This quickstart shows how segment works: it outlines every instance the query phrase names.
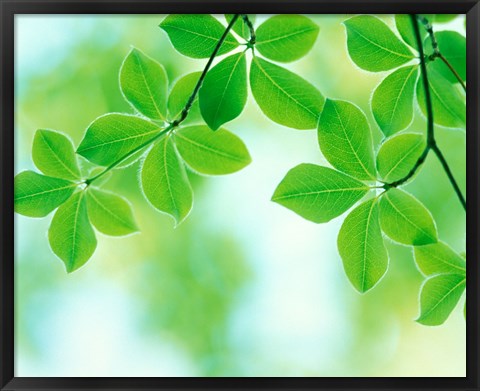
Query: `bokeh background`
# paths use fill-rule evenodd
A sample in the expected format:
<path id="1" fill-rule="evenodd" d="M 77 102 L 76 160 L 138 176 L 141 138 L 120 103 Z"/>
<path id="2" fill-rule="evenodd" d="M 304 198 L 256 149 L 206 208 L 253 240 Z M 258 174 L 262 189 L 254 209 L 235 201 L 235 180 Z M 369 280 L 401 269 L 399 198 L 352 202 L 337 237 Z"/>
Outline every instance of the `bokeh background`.
<path id="1" fill-rule="evenodd" d="M 51 218 L 33 219 L 15 216 L 15 376 L 466 376 L 466 328 L 462 313 L 463 301 L 442 327 L 426 327 L 413 322 L 418 314 L 418 293 L 422 278 L 414 265 L 411 249 L 386 241 L 391 259 L 388 275 L 372 291 L 360 296 L 347 281 L 336 247 L 336 238 L 344 215 L 323 226 L 311 223 L 269 200 L 275 188 L 289 169 L 303 161 L 327 165 L 317 146 L 316 131 L 295 131 L 270 122 L 250 98 L 242 116 L 226 126 L 240 136 L 248 146 L 254 162 L 241 172 L 223 177 L 202 177 L 190 174 L 195 196 L 194 208 L 187 220 L 174 230 L 171 218 L 155 211 L 142 196 L 138 184 L 138 164 L 116 172 L 105 186 L 130 199 L 142 232 L 122 239 L 98 235 L 99 243 L 93 258 L 77 272 L 67 275 L 61 261 L 50 251 L 46 234 Z M 15 22 L 16 172 L 34 168 L 30 155 L 33 136 L 37 128 L 49 128 L 69 133 L 77 146 L 89 122 L 107 112 L 132 112 L 121 96 L 118 84 L 119 66 L 132 45 L 141 49 L 164 65 L 171 81 L 188 72 L 202 70 L 206 61 L 186 58 L 174 51 L 165 33 L 158 27 L 163 15 L 112 16 L 18 15 Z M 376 142 L 382 139 L 368 106 L 372 91 L 385 75 L 361 71 L 348 59 L 344 27 L 341 23 L 348 15 L 312 16 L 321 29 L 313 50 L 304 58 L 286 66 L 317 86 L 326 97 L 353 101 L 368 114 Z M 436 159 L 431 155 L 414 182 L 406 186 L 433 212 L 441 238 L 459 251 L 465 251 L 465 215 Z M 465 192 L 465 132 L 436 128 L 438 140 Z M 447 24 L 435 25 L 436 30 L 453 29 L 464 34 L 464 15 Z M 425 120 L 417 109 L 410 131 L 425 132 Z M 393 27 L 393 17 L 386 15 L 381 17 Z"/>

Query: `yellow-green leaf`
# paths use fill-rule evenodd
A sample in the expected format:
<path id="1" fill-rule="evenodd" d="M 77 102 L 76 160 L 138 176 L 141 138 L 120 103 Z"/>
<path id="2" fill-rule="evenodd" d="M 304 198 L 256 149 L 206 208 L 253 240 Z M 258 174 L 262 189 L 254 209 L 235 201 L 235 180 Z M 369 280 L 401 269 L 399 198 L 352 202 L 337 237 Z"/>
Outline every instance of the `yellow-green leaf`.
<path id="1" fill-rule="evenodd" d="M 220 175 L 229 174 L 241 170 L 251 162 L 251 157 L 243 141 L 235 135 L 227 130 L 222 128 L 215 132 L 203 125 L 198 125 L 179 129 L 174 136 L 176 146 L 181 156 L 185 161 L 193 170 L 202 174 L 211 175 Z"/>
<path id="2" fill-rule="evenodd" d="M 427 279 L 421 288 L 420 297 L 420 316 L 416 321 L 424 325 L 434 326 L 443 324 L 456 306 L 462 295 L 465 289 L 466 283 L 465 275 L 459 274 L 438 274 Z"/>
<path id="3" fill-rule="evenodd" d="M 97 242 L 93 229 L 88 218 L 85 193 L 82 191 L 76 193 L 56 211 L 51 223 L 48 234 L 50 245 L 53 251 L 65 264 L 67 272 L 72 272 L 76 270 L 86 263 L 93 254 L 96 248 Z"/>
<path id="4" fill-rule="evenodd" d="M 286 69 L 257 57 L 252 60 L 250 72 L 250 83 L 252 92 L 257 103 L 265 115 L 273 121 L 282 125 L 297 129 L 312 129 L 316 127 L 319 115 L 324 104 L 324 98 L 316 88 L 301 77 Z"/>
<path id="5" fill-rule="evenodd" d="M 375 72 L 385 71 L 396 68 L 415 58 L 410 50 L 393 32 L 386 24 L 377 17 L 369 15 L 360 15 L 350 18 L 344 22 L 347 32 L 347 46 L 349 54 L 354 63 L 364 70 Z"/>
<path id="6" fill-rule="evenodd" d="M 95 188 L 90 187 L 87 192 L 87 198 L 88 214 L 91 221 L 97 230 L 107 235 L 116 236 L 121 236 L 133 233 L 139 230 L 134 218 L 130 203 L 124 198 L 113 193 Z"/>
<path id="7" fill-rule="evenodd" d="M 394 188 L 387 191 L 382 197 L 380 201 L 380 219 L 382 230 L 393 240 L 399 243 L 417 246 L 429 244 L 437 242 L 437 230 L 432 216 L 422 203 L 413 196 L 399 189 Z"/>
<path id="8" fill-rule="evenodd" d="M 386 273 L 388 266 L 388 255 L 384 243 L 379 222 L 379 216 L 377 199 L 375 198 L 364 202 L 355 208 L 345 219 L 339 232 L 337 244 L 340 256 L 341 256 L 346 274 L 352 284 L 359 292 L 363 293 L 373 288 Z"/>
<path id="9" fill-rule="evenodd" d="M 14 208 L 16 213 L 31 217 L 43 217 L 47 215 L 67 200 L 73 193 L 77 185 L 67 180 L 45 176 L 32 171 L 24 171 L 15 176 L 14 181 Z"/>
<path id="10" fill-rule="evenodd" d="M 385 183 L 391 183 L 401 179 L 407 176 L 413 168 L 424 151 L 426 147 L 426 141 L 423 135 L 414 133 L 402 133 L 389 138 L 382 143 L 377 156 L 377 169 L 380 176 Z"/>
<path id="11" fill-rule="evenodd" d="M 211 56 L 216 45 L 226 29 L 222 24 L 211 15 L 205 14 L 176 14 L 167 16 L 161 23 L 160 26 L 168 35 L 175 49 L 185 56 L 196 58 L 207 58 Z M 236 48 L 239 44 L 232 34 L 229 32 L 218 52 L 218 56 L 224 54 Z"/>
<path id="12" fill-rule="evenodd" d="M 200 110 L 205 121 L 211 129 L 215 130 L 225 123 L 239 116 L 245 106 L 247 98 L 247 66 L 244 52 L 229 56 L 221 61 L 208 72 L 199 93 Z"/>
<path id="13" fill-rule="evenodd" d="M 276 202 L 298 214 L 308 220 L 318 223 L 322 223 L 327 222 L 343 213 L 347 210 L 366 194 L 369 188 L 361 182 L 342 173 L 326 167 L 319 166 L 312 164 L 300 164 L 289 171 L 285 177 L 277 187 L 272 197 L 272 201 Z"/>
<path id="14" fill-rule="evenodd" d="M 418 65 L 399 68 L 390 74 L 378 85 L 374 91 L 371 103 L 373 115 L 377 123 L 384 134 L 388 136 L 405 129 L 409 126 L 413 119 L 413 110 L 415 86 L 418 76 Z"/>
<path id="15" fill-rule="evenodd" d="M 301 15 L 286 15 L 285 14 L 271 17 L 261 24 L 256 30 L 256 43 L 255 48 L 264 56 L 272 60 L 282 62 L 290 62 L 299 59 L 308 53 L 313 46 L 319 33 L 319 28 L 312 20 L 305 16 Z"/>
<path id="16" fill-rule="evenodd" d="M 168 81 L 166 72 L 163 66 L 139 50 L 133 48 L 124 60 L 120 70 L 120 84 L 122 92 L 129 103 L 139 112 L 145 116 L 154 120 L 161 121 L 166 120 L 167 104 L 167 95 Z"/>
<path id="17" fill-rule="evenodd" d="M 38 169 L 46 175 L 53 177 L 71 180 L 75 180 L 80 178 L 80 172 L 72 141 L 66 135 L 52 130 L 40 129 L 35 133 L 32 150 L 32 158 Z"/>
<path id="18" fill-rule="evenodd" d="M 180 160 L 176 151 L 171 137 L 167 136 L 158 141 L 149 152 L 143 164 L 141 172 L 141 179 L 143 191 L 146 197 L 155 208 L 173 217 L 177 225 L 183 221 L 190 211 L 193 203 L 193 196 L 191 187 L 183 164 Z"/>
<path id="19" fill-rule="evenodd" d="M 318 124 L 318 139 L 321 151 L 329 162 L 336 168 L 341 171 L 358 179 L 365 180 L 372 180 L 376 178 L 372 137 L 370 127 L 364 113 L 356 106 L 349 102 L 336 100 L 327 99 Z"/>

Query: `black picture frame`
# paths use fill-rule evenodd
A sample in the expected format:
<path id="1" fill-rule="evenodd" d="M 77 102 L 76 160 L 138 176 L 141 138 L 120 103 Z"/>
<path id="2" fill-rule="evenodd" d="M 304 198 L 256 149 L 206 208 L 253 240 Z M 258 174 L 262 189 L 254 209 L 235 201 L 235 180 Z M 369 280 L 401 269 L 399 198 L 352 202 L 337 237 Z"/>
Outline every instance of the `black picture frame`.
<path id="1" fill-rule="evenodd" d="M 397 390 L 406 389 L 480 390 L 479 375 L 479 357 L 480 345 L 479 330 L 480 282 L 478 226 L 479 220 L 479 153 L 480 90 L 479 86 L 480 62 L 480 5 L 478 1 L 466 0 L 370 0 L 366 1 L 344 0 L 249 0 L 238 2 L 219 0 L 198 1 L 176 0 L 99 0 L 75 1 L 43 0 L 0 0 L 0 94 L 0 122 L 0 176 L 1 182 L 0 199 L 2 223 L 0 229 L 0 246 L 2 253 L 0 270 L 1 278 L 0 367 L 0 390 L 115 390 L 222 389 L 385 389 Z M 468 283 L 467 288 L 467 376 L 463 378 L 312 378 L 133 378 L 20 378 L 14 376 L 14 222 L 13 199 L 14 157 L 14 18 L 16 14 L 145 14 L 150 13 L 296 13 L 313 14 L 364 13 L 386 14 L 395 13 L 465 13 L 467 18 L 467 218 Z"/>

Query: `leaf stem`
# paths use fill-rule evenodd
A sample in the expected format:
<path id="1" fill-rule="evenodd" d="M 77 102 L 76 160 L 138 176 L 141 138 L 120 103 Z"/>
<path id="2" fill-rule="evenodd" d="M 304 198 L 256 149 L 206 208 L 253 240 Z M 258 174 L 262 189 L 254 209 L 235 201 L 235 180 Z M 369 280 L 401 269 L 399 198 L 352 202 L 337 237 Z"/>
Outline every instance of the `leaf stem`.
<path id="1" fill-rule="evenodd" d="M 466 201 L 460 189 L 458 184 L 455 179 L 451 170 L 443 154 L 437 145 L 436 144 L 432 147 L 432 151 L 436 154 L 451 183 L 464 209 L 466 210 Z"/>
<path id="2" fill-rule="evenodd" d="M 464 197 L 443 154 L 437 144 L 434 135 L 434 117 L 427 70 L 423 46 L 417 19 L 424 18 L 413 14 L 410 15 L 414 31 L 419 54 L 420 54 L 420 64 L 422 76 L 423 86 L 425 92 L 425 96 L 427 115 L 427 145 L 415 164 L 408 174 L 399 180 L 391 183 L 386 183 L 383 187 L 387 190 L 393 187 L 396 187 L 406 182 L 412 177 L 423 163 L 431 150 L 435 153 L 448 177 L 454 189 L 456 194 L 465 210 L 466 210 L 466 202 Z M 432 41 L 432 45 L 435 49 L 436 41 Z M 431 25 L 427 22 L 430 30 L 432 30 Z"/>
<path id="3" fill-rule="evenodd" d="M 443 55 L 444 54 L 439 53 L 438 56 L 446 65 L 450 70 L 457 80 L 461 85 L 465 93 L 466 93 L 466 86 L 464 82 L 458 73 L 453 67 L 450 63 Z"/>
<path id="4" fill-rule="evenodd" d="M 419 168 L 424 162 L 431 148 L 428 144 L 427 145 L 421 155 L 417 160 L 415 164 L 406 176 L 394 182 L 388 183 L 386 183 L 383 187 L 387 190 L 391 188 L 397 187 L 408 181 L 416 172 Z"/>
<path id="5" fill-rule="evenodd" d="M 108 166 L 102 171 L 94 177 L 86 179 L 84 183 L 88 186 L 93 182 L 98 179 L 130 157 L 139 151 L 145 148 L 177 127 L 186 119 L 200 89 L 202 85 L 207 73 L 211 66 L 222 45 L 240 14 L 235 14 L 217 43 L 199 79 L 196 84 L 192 93 L 187 101 L 178 118 L 171 123 L 163 130 L 152 138 L 148 140 L 123 156 Z"/>
<path id="6" fill-rule="evenodd" d="M 242 19 L 249 29 L 250 35 L 249 45 L 253 47 L 255 45 L 256 41 L 256 36 L 254 27 L 247 14 L 241 14 Z"/>
<path id="7" fill-rule="evenodd" d="M 440 58 L 450 70 L 457 80 L 461 85 L 466 93 L 466 86 L 464 82 L 458 73 L 450 63 L 443 55 L 441 52 L 433 30 L 433 26 L 425 16 L 417 15 L 417 19 L 423 24 L 430 38 L 432 45 L 433 50 L 433 54 L 429 56 L 429 60 L 435 60 L 436 58 Z"/>
<path id="8" fill-rule="evenodd" d="M 208 71 L 212 65 L 213 61 L 230 31 L 237 20 L 241 14 L 235 14 L 225 30 L 223 34 L 217 43 L 197 83 L 184 108 L 180 114 L 178 119 L 172 122 L 172 126 L 176 127 L 184 121 L 188 115 L 189 111 L 192 106 L 201 87 L 206 76 Z"/>

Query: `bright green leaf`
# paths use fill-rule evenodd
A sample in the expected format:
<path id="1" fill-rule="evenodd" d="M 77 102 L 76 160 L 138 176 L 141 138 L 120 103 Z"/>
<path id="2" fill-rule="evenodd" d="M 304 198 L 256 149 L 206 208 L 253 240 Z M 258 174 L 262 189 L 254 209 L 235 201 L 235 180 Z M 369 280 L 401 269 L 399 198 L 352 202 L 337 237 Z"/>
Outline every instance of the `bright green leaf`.
<path id="1" fill-rule="evenodd" d="M 80 178 L 80 171 L 72 142 L 68 137 L 61 133 L 51 130 L 39 129 L 35 134 L 32 151 L 32 157 L 34 162 L 38 169 L 48 176 L 66 179 L 75 180 Z"/>
<path id="2" fill-rule="evenodd" d="M 252 92 L 257 103 L 265 115 L 273 121 L 282 125 L 297 129 L 312 129 L 316 127 L 319 115 L 324 104 L 324 98 L 315 87 L 299 76 L 282 67 L 278 66 L 255 56 L 251 64 L 250 75 L 250 83 Z"/>
<path id="3" fill-rule="evenodd" d="M 418 50 L 414 31 L 410 15 L 406 14 L 396 14 L 395 17 L 395 23 L 398 31 L 405 42 L 416 50 Z M 422 40 L 427 36 L 427 30 L 420 25 L 420 32 Z"/>
<path id="4" fill-rule="evenodd" d="M 182 128 L 175 132 L 175 144 L 181 156 L 190 167 L 197 172 L 209 175 L 216 175 L 229 174 L 241 170 L 251 162 L 251 158 L 247 149 L 242 140 L 232 133 L 224 129 L 220 129 L 214 132 L 206 126 L 199 125 Z"/>
<path id="5" fill-rule="evenodd" d="M 420 316 L 416 321 L 424 325 L 434 326 L 443 324 L 447 319 L 457 304 L 465 289 L 466 283 L 465 275 L 457 274 L 439 274 L 427 279 L 421 288 L 420 297 Z"/>
<path id="6" fill-rule="evenodd" d="M 139 230 L 134 218 L 130 204 L 126 199 L 113 193 L 94 188 L 89 188 L 87 194 L 88 215 L 93 225 L 101 232 L 107 235 L 116 236 L 121 236 L 133 233 Z"/>
<path id="7" fill-rule="evenodd" d="M 400 66 L 413 59 L 414 57 L 411 51 L 405 44 L 401 42 L 389 27 L 377 17 L 368 15 L 361 15 L 352 17 L 344 22 L 347 30 L 347 44 L 349 55 L 356 65 L 365 70 L 375 72 L 386 71 Z"/>
<path id="8" fill-rule="evenodd" d="M 107 166 L 123 158 L 129 154 L 135 151 L 147 142 L 155 137 L 162 130 L 159 126 L 139 117 L 125 114 L 117 114 L 107 114 L 98 118 L 90 124 L 81 143 L 76 152 L 97 165 Z"/>
<path id="9" fill-rule="evenodd" d="M 289 171 L 285 177 L 277 187 L 272 197 L 273 201 L 293 211 L 308 220 L 318 223 L 322 223 L 327 222 L 343 213 L 347 210 L 366 194 L 369 188 L 364 184 L 342 173 L 329 168 L 310 164 L 300 164 Z"/>
<path id="10" fill-rule="evenodd" d="M 134 48 L 130 52 L 125 59 L 120 70 L 120 87 L 127 101 L 139 112 L 149 118 L 155 120 L 162 121 L 166 119 L 167 103 L 167 95 L 168 81 L 166 72 L 163 66 L 139 50 Z"/>
<path id="11" fill-rule="evenodd" d="M 50 245 L 53 251 L 65 264 L 68 273 L 75 271 L 87 262 L 93 254 L 96 248 L 97 242 L 93 229 L 88 218 L 86 201 L 84 191 L 75 194 L 56 211 L 51 223 L 48 234 Z"/>
<path id="12" fill-rule="evenodd" d="M 435 38 L 436 38 L 439 50 L 446 59 L 459 75 L 464 82 L 466 79 L 466 38 L 457 32 L 453 31 L 440 31 L 435 33 Z M 449 68 L 440 58 L 437 58 L 429 64 L 429 68 L 434 69 L 452 83 L 457 83 L 458 80 Z M 429 37 L 424 42 L 426 55 L 429 55 L 433 53 L 432 43 Z"/>
<path id="13" fill-rule="evenodd" d="M 426 145 L 426 141 L 423 135 L 414 133 L 403 133 L 394 136 L 383 142 L 379 150 L 377 157 L 377 168 L 378 172 L 385 183 L 392 183 L 405 177 L 413 168 L 425 149 Z"/>
<path id="14" fill-rule="evenodd" d="M 155 208 L 173 217 L 177 225 L 184 220 L 190 211 L 193 203 L 193 196 L 191 187 L 183 164 L 180 160 L 175 149 L 171 138 L 167 136 L 160 140 L 149 152 L 143 164 L 141 175 L 142 186 L 145 196 Z"/>
<path id="15" fill-rule="evenodd" d="M 256 29 L 256 43 L 255 48 L 264 56 L 272 60 L 282 62 L 290 62 L 299 59 L 308 53 L 314 44 L 319 32 L 319 27 L 310 19 L 302 15 L 277 15 L 268 19 Z"/>
<path id="16" fill-rule="evenodd" d="M 177 14 L 168 16 L 161 22 L 160 26 L 168 35 L 175 49 L 185 56 L 196 58 L 206 58 L 210 57 L 219 40 L 227 27 L 223 25 L 211 15 L 205 14 Z M 239 44 L 230 32 L 218 52 L 218 56 L 224 54 L 236 48 Z"/>
<path id="17" fill-rule="evenodd" d="M 466 266 L 465 260 L 457 253 L 446 244 L 442 242 L 432 244 L 423 246 L 418 246 L 414 248 L 415 260 L 421 272 L 426 276 L 435 274 L 448 273 L 465 274 Z"/>
<path id="18" fill-rule="evenodd" d="M 391 135 L 408 127 L 413 119 L 413 109 L 415 86 L 418 76 L 418 65 L 413 66 L 402 67 L 387 76 L 376 88 L 373 95 L 371 103 L 373 115 L 382 132 L 387 136 Z"/>
<path id="19" fill-rule="evenodd" d="M 169 118 L 173 120 L 179 117 L 193 91 L 200 77 L 202 72 L 193 72 L 181 77 L 174 85 L 170 93 L 168 100 L 168 104 Z M 202 120 L 199 106 L 198 99 L 195 99 L 188 113 L 188 115 L 182 124 L 184 124 Z"/>
<path id="20" fill-rule="evenodd" d="M 211 129 L 215 130 L 225 123 L 239 116 L 245 106 L 247 98 L 247 73 L 245 53 L 241 52 L 230 56 L 224 59 L 209 71 L 199 92 L 199 100 L 201 112 L 204 119 Z"/>
<path id="21" fill-rule="evenodd" d="M 434 122 L 439 125 L 454 128 L 465 128 L 466 120 L 466 113 L 465 94 L 455 85 L 451 83 L 433 68 L 428 67 L 428 77 L 434 117 Z M 421 75 L 417 86 L 417 97 L 419 105 L 424 115 L 427 115 L 425 96 L 423 81 L 423 77 Z"/>
<path id="22" fill-rule="evenodd" d="M 456 14 L 435 14 L 433 21 L 436 23 L 447 23 L 455 19 L 458 15 Z"/>
<path id="23" fill-rule="evenodd" d="M 340 256 L 341 256 L 346 274 L 352 284 L 359 292 L 363 293 L 374 287 L 384 275 L 388 267 L 388 255 L 384 243 L 379 222 L 379 216 L 377 198 L 366 201 L 356 207 L 345 219 L 339 232 L 337 244 Z"/>
<path id="24" fill-rule="evenodd" d="M 31 217 L 43 217 L 47 215 L 67 200 L 73 193 L 77 185 L 69 181 L 62 179 L 45 176 L 32 171 L 24 171 L 15 176 L 14 181 L 14 208 L 16 213 Z"/>
<path id="25" fill-rule="evenodd" d="M 241 16 L 240 16 L 234 24 L 232 29 L 241 37 L 248 41 L 250 38 L 250 31 L 248 27 L 244 21 L 243 20 Z M 234 16 L 234 14 L 226 14 L 225 16 L 227 23 L 230 23 Z M 252 24 L 253 25 L 255 21 L 256 17 L 250 14 L 249 13 L 248 18 Z"/>
<path id="26" fill-rule="evenodd" d="M 418 246 L 429 244 L 437 242 L 437 232 L 433 218 L 424 205 L 413 196 L 399 189 L 391 189 L 382 196 L 380 203 L 380 219 L 382 230 L 393 240 L 402 244 Z"/>
<path id="27" fill-rule="evenodd" d="M 318 124 L 318 139 L 321 151 L 329 162 L 336 168 L 358 179 L 365 180 L 372 180 L 376 178 L 373 147 L 371 131 L 366 117 L 362 111 L 356 106 L 349 102 L 336 100 L 327 99 Z"/>

